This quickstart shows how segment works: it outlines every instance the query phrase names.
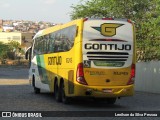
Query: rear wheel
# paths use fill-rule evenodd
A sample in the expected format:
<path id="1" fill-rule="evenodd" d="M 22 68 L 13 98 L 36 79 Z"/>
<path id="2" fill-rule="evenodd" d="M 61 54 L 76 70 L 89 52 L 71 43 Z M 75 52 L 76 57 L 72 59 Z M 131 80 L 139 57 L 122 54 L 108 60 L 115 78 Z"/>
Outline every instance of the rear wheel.
<path id="1" fill-rule="evenodd" d="M 70 98 L 66 96 L 65 91 L 64 81 L 63 83 L 62 81 L 60 88 L 62 98 L 62 102 L 65 104 L 69 104 L 70 102 Z"/>
<path id="2" fill-rule="evenodd" d="M 108 98 L 107 101 L 108 104 L 115 104 L 116 100 L 116 98 Z"/>
<path id="3" fill-rule="evenodd" d="M 58 88 L 58 84 L 59 83 L 55 82 L 54 87 L 54 95 L 57 102 L 61 102 L 62 99 L 61 98 L 59 87 Z"/>

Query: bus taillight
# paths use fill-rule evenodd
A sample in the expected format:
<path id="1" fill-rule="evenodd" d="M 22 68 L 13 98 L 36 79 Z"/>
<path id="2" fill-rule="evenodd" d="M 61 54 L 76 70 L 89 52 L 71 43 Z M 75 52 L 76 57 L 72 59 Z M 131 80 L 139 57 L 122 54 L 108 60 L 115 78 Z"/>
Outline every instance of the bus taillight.
<path id="1" fill-rule="evenodd" d="M 132 24 L 132 21 L 129 19 L 126 21 Z"/>
<path id="2" fill-rule="evenodd" d="M 86 81 L 85 81 L 83 69 L 83 63 L 79 63 L 77 67 L 77 79 L 76 79 L 78 83 L 85 85 L 88 85 Z"/>
<path id="3" fill-rule="evenodd" d="M 127 85 L 134 84 L 135 78 L 135 64 L 132 64 L 131 68 L 131 72 L 129 81 L 128 81 Z"/>
<path id="4" fill-rule="evenodd" d="M 88 20 L 88 18 L 84 18 L 83 20 L 84 22 Z"/>

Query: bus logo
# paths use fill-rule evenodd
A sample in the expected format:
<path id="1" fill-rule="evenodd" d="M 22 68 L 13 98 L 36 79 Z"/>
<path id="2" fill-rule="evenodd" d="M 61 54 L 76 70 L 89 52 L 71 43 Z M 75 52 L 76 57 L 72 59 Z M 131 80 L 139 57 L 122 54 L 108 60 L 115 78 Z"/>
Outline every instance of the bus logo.
<path id="1" fill-rule="evenodd" d="M 109 23 L 104 23 L 103 25 L 102 23 L 100 27 L 91 27 L 100 32 L 101 32 L 102 35 L 105 36 L 111 37 L 115 35 L 116 35 L 116 28 L 117 28 L 123 25 L 123 24 Z"/>

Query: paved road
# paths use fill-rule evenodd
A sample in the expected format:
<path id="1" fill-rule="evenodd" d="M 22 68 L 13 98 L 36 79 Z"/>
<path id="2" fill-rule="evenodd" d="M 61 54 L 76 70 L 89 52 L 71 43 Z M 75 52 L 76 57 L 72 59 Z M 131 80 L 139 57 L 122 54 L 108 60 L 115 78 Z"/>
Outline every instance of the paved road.
<path id="1" fill-rule="evenodd" d="M 160 111 L 160 94 L 153 94 L 149 93 L 137 92 L 136 93 L 133 97 L 129 97 L 123 98 L 117 101 L 115 105 L 109 105 L 106 103 L 95 103 L 94 101 L 88 100 L 73 100 L 73 104 L 67 105 L 61 103 L 57 103 L 54 99 L 52 95 L 44 92 L 40 94 L 34 94 L 33 92 L 33 88 L 30 86 L 27 78 L 28 74 L 28 69 L 26 68 L 0 68 L 0 111 Z M 127 118 L 115 117 L 117 118 L 108 118 L 113 120 L 117 119 L 124 120 L 129 118 L 125 117 Z M 139 119 L 148 119 L 152 120 L 156 119 L 158 120 L 158 118 L 144 118 L 139 117 Z M 71 120 L 75 118 L 73 118 L 66 118 Z M 98 117 L 95 119 L 103 119 Z M 62 118 L 56 118 L 59 119 L 64 119 Z M 90 118 L 84 118 L 87 119 L 92 119 Z M 137 119 L 135 118 L 131 118 L 131 119 Z M 85 119 L 83 118 L 78 118 L 81 119 Z"/>

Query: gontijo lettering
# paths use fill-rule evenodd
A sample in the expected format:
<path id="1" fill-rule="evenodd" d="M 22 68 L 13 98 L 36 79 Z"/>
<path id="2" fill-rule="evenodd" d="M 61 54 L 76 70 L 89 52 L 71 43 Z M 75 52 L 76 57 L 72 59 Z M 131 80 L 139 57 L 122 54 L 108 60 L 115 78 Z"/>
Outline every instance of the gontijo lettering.
<path id="1" fill-rule="evenodd" d="M 48 65 L 61 65 L 62 63 L 62 57 L 60 56 L 55 56 L 53 57 L 48 57 Z"/>
<path id="2" fill-rule="evenodd" d="M 124 44 L 120 45 L 116 44 L 106 44 L 92 43 L 86 43 L 84 47 L 86 48 L 84 49 L 91 50 L 127 50 L 127 51 L 131 50 L 131 45 L 129 44 Z"/>

